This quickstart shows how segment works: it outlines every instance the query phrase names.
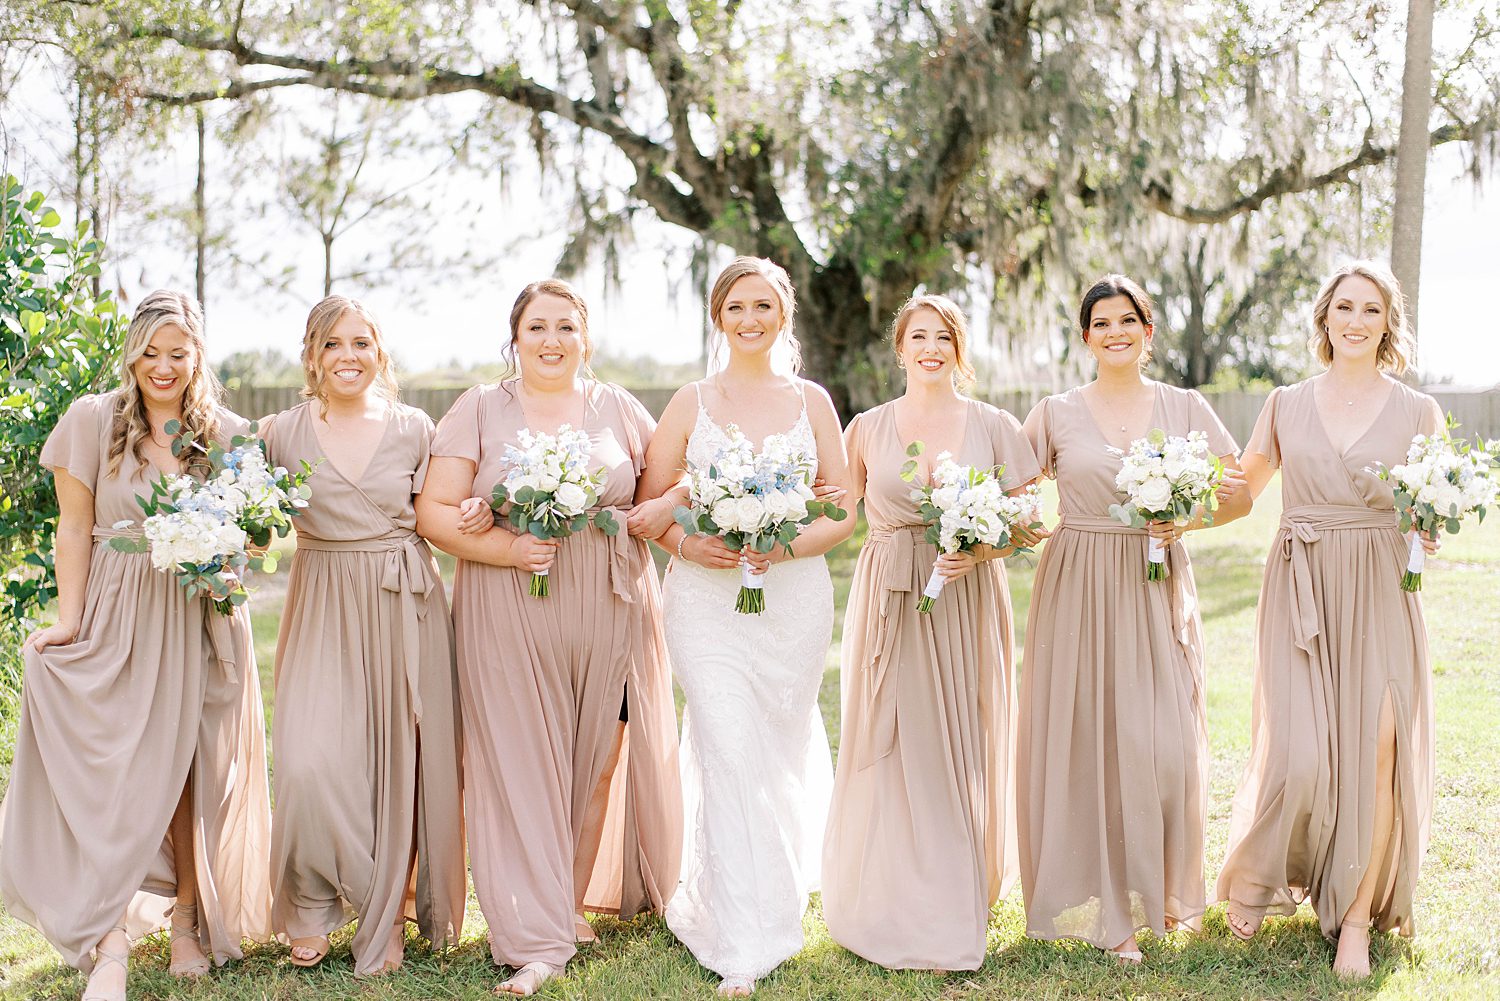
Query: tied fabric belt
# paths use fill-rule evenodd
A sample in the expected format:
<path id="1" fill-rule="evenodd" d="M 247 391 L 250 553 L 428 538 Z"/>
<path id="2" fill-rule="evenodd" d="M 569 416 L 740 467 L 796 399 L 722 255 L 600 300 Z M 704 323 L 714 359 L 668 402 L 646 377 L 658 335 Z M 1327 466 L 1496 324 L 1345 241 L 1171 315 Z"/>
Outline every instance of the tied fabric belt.
<path id="1" fill-rule="evenodd" d="M 892 668 L 900 611 L 892 606 L 894 601 L 908 600 L 913 589 L 913 575 L 916 545 L 925 543 L 925 524 L 884 529 L 871 528 L 868 542 L 886 548 L 885 567 L 879 585 L 881 594 L 874 661 L 866 675 L 862 694 L 868 726 L 862 747 L 854 749 L 856 768 L 863 769 L 890 753 L 894 749 L 897 715 L 896 698 L 882 696 Z M 931 629 L 930 620 L 918 624 Z"/>
<path id="2" fill-rule="evenodd" d="M 619 529 L 612 538 L 600 532 L 606 542 L 608 555 L 608 570 L 612 592 L 625 603 L 635 603 L 631 586 L 637 574 L 635 558 L 641 551 L 641 545 L 629 534 L 626 523 L 627 509 L 614 506 L 605 506 L 589 510 L 590 517 L 601 512 L 609 512 Z"/>
<path id="3" fill-rule="evenodd" d="M 1179 539 L 1164 548 L 1170 572 L 1165 582 L 1142 581 L 1142 586 L 1153 587 L 1166 586 L 1174 638 L 1191 654 L 1194 649 L 1194 631 L 1190 628 L 1192 615 L 1197 611 L 1196 599 L 1188 590 L 1188 576 L 1183 570 L 1184 556 Z M 1072 515 L 1062 515 L 1058 528 L 1094 534 L 1134 535 L 1139 538 L 1143 547 L 1147 544 L 1147 530 L 1126 526 L 1114 518 Z"/>
<path id="4" fill-rule="evenodd" d="M 387 554 L 381 577 L 381 589 L 396 593 L 399 597 L 402 635 L 401 646 L 409 698 L 415 718 L 421 723 L 423 711 L 420 695 L 420 641 L 419 622 L 427 617 L 429 594 L 436 585 L 430 570 L 431 550 L 416 532 L 397 530 L 379 538 L 347 541 L 322 540 L 299 533 L 298 550 L 327 552 L 370 552 Z"/>
<path id="5" fill-rule="evenodd" d="M 234 639 L 230 626 L 233 615 L 225 615 L 203 604 L 203 615 L 213 655 L 230 679 L 235 678 L 237 662 Z M 93 539 L 108 545 L 108 540 L 116 538 L 126 538 L 137 541 L 143 538 L 143 530 L 138 524 L 123 530 L 96 525 L 92 531 Z"/>
<path id="6" fill-rule="evenodd" d="M 1286 509 L 1281 516 L 1279 529 L 1282 534 L 1279 540 L 1283 559 L 1290 562 L 1292 571 L 1291 594 L 1292 629 L 1295 645 L 1305 652 L 1312 653 L 1312 643 L 1320 633 L 1308 548 L 1320 541 L 1322 532 L 1360 530 L 1394 530 L 1398 527 L 1395 512 L 1354 505 L 1304 505 Z"/>

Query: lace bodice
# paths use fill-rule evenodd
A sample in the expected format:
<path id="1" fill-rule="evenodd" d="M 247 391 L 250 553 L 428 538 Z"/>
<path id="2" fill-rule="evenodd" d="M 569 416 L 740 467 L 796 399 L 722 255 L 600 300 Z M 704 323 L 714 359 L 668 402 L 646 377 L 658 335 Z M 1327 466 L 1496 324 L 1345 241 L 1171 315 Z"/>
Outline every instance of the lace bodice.
<path id="1" fill-rule="evenodd" d="M 687 443 L 686 460 L 694 468 L 707 468 L 729 442 L 728 432 L 716 422 L 703 404 L 700 392 L 697 417 Z M 817 475 L 818 456 L 816 439 L 810 424 L 804 391 L 801 410 L 798 417 L 787 431 L 769 436 L 757 451 L 763 450 L 766 443 L 775 438 L 787 439 L 796 450 L 808 456 L 812 464 L 813 476 Z"/>

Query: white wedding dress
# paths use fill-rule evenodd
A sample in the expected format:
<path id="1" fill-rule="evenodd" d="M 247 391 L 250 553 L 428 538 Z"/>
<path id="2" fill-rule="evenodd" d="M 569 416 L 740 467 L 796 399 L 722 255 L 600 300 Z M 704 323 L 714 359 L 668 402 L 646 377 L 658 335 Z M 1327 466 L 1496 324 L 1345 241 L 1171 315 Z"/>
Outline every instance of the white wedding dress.
<path id="1" fill-rule="evenodd" d="M 680 755 L 686 828 L 681 881 L 666 910 L 666 923 L 702 965 L 727 979 L 758 979 L 803 948 L 802 918 L 810 892 L 818 888 L 820 855 L 832 784 L 830 749 L 817 700 L 833 626 L 833 590 L 825 559 L 820 556 L 775 563 L 764 577 L 765 610 L 760 616 L 735 612 L 740 570 L 709 570 L 681 559 L 672 562 L 663 584 L 665 629 L 674 673 L 686 697 Z M 706 468 L 728 438 L 699 402 L 698 418 L 688 441 L 687 460 Z M 816 446 L 804 403 L 801 415 L 785 436 L 816 459 Z"/>

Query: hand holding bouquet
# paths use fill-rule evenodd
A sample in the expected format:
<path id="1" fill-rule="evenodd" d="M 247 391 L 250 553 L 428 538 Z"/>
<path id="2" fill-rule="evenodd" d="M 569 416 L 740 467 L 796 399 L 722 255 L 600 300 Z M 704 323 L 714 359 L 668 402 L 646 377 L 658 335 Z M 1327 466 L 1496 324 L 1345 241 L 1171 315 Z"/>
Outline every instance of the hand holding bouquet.
<path id="1" fill-rule="evenodd" d="M 618 533 L 619 525 L 608 511 L 587 514 L 597 503 L 607 472 L 603 469 L 590 473 L 589 466 L 592 444 L 586 432 L 562 425 L 555 435 L 522 430 L 518 436 L 520 445 L 506 445 L 505 461 L 509 468 L 503 480 L 494 486 L 491 498 L 494 509 L 503 513 L 518 534 L 529 534 L 539 540 L 561 539 L 581 530 L 590 523 L 611 537 Z M 548 570 L 534 572 L 528 589 L 531 598 L 548 597 Z"/>
<path id="2" fill-rule="evenodd" d="M 1500 441 L 1474 442 L 1451 436 L 1458 425 L 1450 416 L 1444 431 L 1430 436 L 1415 435 L 1409 448 L 1405 464 L 1372 470 L 1392 485 L 1402 533 L 1417 529 L 1411 538 L 1407 568 L 1400 581 L 1403 591 L 1419 592 L 1426 553 L 1422 545 L 1422 535 L 1435 540 L 1440 530 L 1457 535 L 1462 519 L 1475 512 L 1481 524 L 1487 508 L 1495 503 L 1500 485 L 1493 472 L 1500 463 Z"/>
<path id="3" fill-rule="evenodd" d="M 686 533 L 719 536 L 727 548 L 738 551 L 748 548 L 758 553 L 770 553 L 779 542 L 790 554 L 799 528 L 824 515 L 837 522 L 847 515 L 836 503 L 817 500 L 812 487 L 814 459 L 795 449 L 784 435 L 770 435 L 759 454 L 733 423 L 726 430 L 729 440 L 707 469 L 690 469 L 689 505 L 676 508 L 673 515 Z M 763 578 L 743 563 L 741 586 L 735 606 L 739 613 L 759 614 L 764 611 Z"/>
<path id="4" fill-rule="evenodd" d="M 273 536 L 284 537 L 291 528 L 291 519 L 306 507 L 312 491 L 305 484 L 315 467 L 304 461 L 302 472 L 291 474 L 284 467 L 268 468 L 262 442 L 254 436 L 258 424 L 251 423 L 249 436 L 235 436 L 227 452 L 215 443 L 207 451 L 211 472 L 204 482 L 183 474 L 161 476 L 152 486 L 151 495 L 136 498 L 145 515 L 142 538 L 111 538 L 110 547 L 123 552 L 149 552 L 154 569 L 175 572 L 190 599 L 204 593 L 212 596 L 215 609 L 226 615 L 249 598 L 244 584 L 251 572 L 274 573 L 278 560 L 274 553 L 251 554 L 250 548 L 265 549 Z M 173 436 L 172 451 L 175 456 L 198 446 L 175 419 L 164 427 Z M 123 529 L 132 523 L 126 521 L 114 526 Z"/>
<path id="5" fill-rule="evenodd" d="M 1122 467 L 1116 478 L 1116 488 L 1126 494 L 1127 503 L 1110 505 L 1109 514 L 1129 527 L 1143 528 L 1150 522 L 1167 520 L 1183 526 L 1191 521 L 1196 510 L 1201 510 L 1206 523 L 1211 523 L 1212 513 L 1218 506 L 1216 491 L 1224 475 L 1223 463 L 1209 449 L 1205 433 L 1194 431 L 1185 436 L 1168 436 L 1160 429 L 1152 429 L 1147 435 L 1132 442 L 1124 454 Z M 1148 581 L 1166 580 L 1165 549 L 1162 541 L 1152 536 L 1148 546 Z"/>
<path id="6" fill-rule="evenodd" d="M 1039 528 L 1042 499 L 1039 487 L 1032 485 L 1013 497 L 1002 486 L 1004 464 L 986 469 L 959 465 L 945 452 L 940 454 L 929 484 L 914 487 L 911 496 L 927 526 L 925 538 L 945 554 L 973 550 L 982 545 L 1000 549 L 1009 544 L 1012 530 L 1018 527 Z M 916 606 L 920 613 L 930 613 L 946 582 L 935 566 Z M 914 482 L 916 473 L 916 458 L 924 448 L 922 442 L 914 442 L 906 449 L 909 460 L 900 471 L 903 481 Z M 1029 551 L 1021 546 L 1016 551 Z"/>

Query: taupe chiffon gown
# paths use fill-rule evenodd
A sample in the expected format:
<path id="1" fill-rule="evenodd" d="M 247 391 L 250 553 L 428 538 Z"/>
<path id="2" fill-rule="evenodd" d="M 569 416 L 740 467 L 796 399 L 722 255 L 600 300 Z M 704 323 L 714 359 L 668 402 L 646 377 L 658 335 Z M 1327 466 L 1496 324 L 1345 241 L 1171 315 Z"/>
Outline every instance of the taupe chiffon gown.
<path id="1" fill-rule="evenodd" d="M 278 644 L 273 732 L 275 804 L 272 841 L 273 927 L 288 939 L 327 935 L 357 914 L 360 923 L 352 944 L 357 973 L 378 972 L 386 960 L 390 929 L 411 917 L 435 947 L 457 939 L 463 922 L 466 881 L 462 820 L 458 688 L 448 604 L 430 547 L 415 533 L 413 495 L 423 487 L 433 430 L 431 419 L 415 408 L 393 405 L 385 431 L 368 465 L 351 478 L 329 462 L 317 437 L 319 403 L 312 400 L 273 418 L 263 433 L 273 462 L 296 470 L 301 460 L 316 463 L 310 504 L 295 521 L 298 547 L 291 567 Z"/>
<path id="2" fill-rule="evenodd" d="M 1433 434 L 1442 424 L 1433 399 L 1397 382 L 1374 424 L 1341 455 L 1334 449 L 1317 411 L 1311 381 L 1273 391 L 1247 448 L 1280 467 L 1284 509 L 1278 533 L 1268 556 L 1257 612 L 1251 755 L 1233 805 L 1229 849 L 1216 894 L 1247 914 L 1291 914 L 1302 899 L 1310 900 L 1326 936 L 1335 937 L 1371 859 L 1379 718 L 1383 698 L 1390 695 L 1396 732 L 1395 828 L 1384 857 L 1375 862 L 1381 877 L 1370 913 L 1377 928 L 1411 934 L 1414 890 L 1430 829 L 1434 772 L 1430 664 L 1420 596 L 1399 589 L 1409 546 L 1397 527 L 1391 487 L 1370 470 L 1377 464 L 1401 464 L 1414 434 Z"/>
<path id="3" fill-rule="evenodd" d="M 983 963 L 990 907 L 1013 883 L 1017 870 L 1011 791 L 1013 758 L 1012 617 L 1003 561 L 991 560 L 945 586 L 932 614 L 918 614 L 916 604 L 937 556 L 910 496 L 913 486 L 899 477 L 907 445 L 897 431 L 894 402 L 858 415 L 846 429 L 852 477 L 862 481 L 870 536 L 859 554 L 847 607 L 842 654 L 842 738 L 823 858 L 823 913 L 832 939 L 859 955 L 889 968 L 977 969 Z M 969 401 L 965 432 L 954 461 L 983 468 L 1005 463 L 1005 487 L 1023 486 L 1041 472 L 1030 445 L 1013 416 L 982 402 Z"/>
<path id="4" fill-rule="evenodd" d="M 1147 533 L 1108 518 L 1108 505 L 1124 500 L 1113 484 L 1121 464 L 1093 419 L 1080 389 L 1042 399 L 1027 422 L 1035 452 L 1044 469 L 1057 479 L 1061 520 L 1040 558 L 1032 594 L 1021 678 L 1017 763 L 1018 835 L 1028 934 L 1039 938 L 1077 938 L 1107 950 L 1145 928 L 1162 935 L 1167 919 L 1196 928 L 1206 907 L 1202 843 L 1206 818 L 1207 748 L 1203 684 L 1204 653 L 1196 590 L 1187 551 L 1179 541 L 1167 548 L 1168 580 L 1147 582 Z M 1200 394 L 1157 384 L 1151 426 L 1175 435 L 1202 430 L 1215 456 L 1235 453 L 1236 444 Z"/>
<path id="5" fill-rule="evenodd" d="M 608 473 L 599 504 L 613 512 L 622 529 L 613 539 L 592 526 L 562 541 L 550 575 L 550 597 L 529 597 L 530 571 L 459 560 L 453 595 L 465 745 L 465 789 L 472 874 L 496 963 L 515 967 L 535 960 L 560 968 L 575 952 L 575 907 L 624 916 L 661 908 L 676 886 L 681 855 L 682 807 L 676 764 L 676 722 L 661 617 L 660 588 L 646 543 L 623 530 L 655 422 L 638 401 L 617 385 L 590 383 L 583 425 L 593 443 L 592 461 Z M 487 497 L 505 472 L 504 449 L 526 425 L 515 379 L 466 391 L 440 422 L 431 454 L 465 458 L 477 465 L 471 495 Z M 602 844 L 591 870 L 577 856 L 589 805 L 615 744 L 623 711 L 628 721 L 605 807 Z"/>
<path id="6" fill-rule="evenodd" d="M 133 939 L 165 924 L 175 901 L 174 848 L 167 831 L 186 783 L 191 783 L 200 945 L 217 965 L 242 956 L 242 939 L 269 939 L 269 812 L 262 703 L 246 606 L 225 617 L 205 597 L 189 601 L 174 576 L 153 570 L 149 556 L 110 549 L 108 538 L 141 529 L 136 494 L 146 494 L 158 471 L 126 452 L 118 476 L 108 473 L 108 445 L 118 391 L 81 398 L 66 412 L 43 448 L 41 465 L 67 471 L 94 492 L 95 528 L 81 627 L 75 642 L 25 654 L 25 683 L 11 782 L 0 814 L 0 896 L 11 915 L 37 928 L 69 964 L 87 972 L 94 965 L 89 951 L 129 908 L 128 931 Z M 225 440 L 247 426 L 236 415 L 220 411 Z"/>

